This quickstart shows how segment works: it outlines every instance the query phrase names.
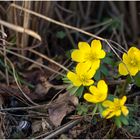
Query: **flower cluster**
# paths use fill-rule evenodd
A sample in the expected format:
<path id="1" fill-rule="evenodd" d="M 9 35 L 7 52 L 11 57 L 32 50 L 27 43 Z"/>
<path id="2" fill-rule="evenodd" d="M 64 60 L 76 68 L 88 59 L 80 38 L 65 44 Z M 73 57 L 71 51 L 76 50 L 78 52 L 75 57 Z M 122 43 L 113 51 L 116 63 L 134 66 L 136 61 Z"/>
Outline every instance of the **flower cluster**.
<path id="1" fill-rule="evenodd" d="M 100 106 L 102 109 L 102 111 L 100 111 L 100 115 L 105 118 L 108 119 L 114 117 L 124 116 L 124 117 L 128 115 L 129 111 L 127 107 L 125 105 L 127 98 L 128 97 L 124 96 L 120 99 L 115 97 L 114 98 L 113 100 L 109 100 L 108 97 L 108 86 L 104 80 L 100 80 L 96 82 L 93 79 L 96 72 L 100 67 L 101 63 L 101 59 L 102 59 L 106 56 L 106 52 L 102 49 L 102 45 L 100 41 L 101 40 L 94 40 L 91 42 L 91 46 L 86 42 L 79 42 L 78 47 L 78 49 L 76 49 L 72 52 L 71 57 L 73 61 L 77 62 L 77 64 L 74 71 L 70 71 L 67 73 L 67 77 L 72 83 L 76 88 L 76 90 L 80 87 L 85 87 L 83 86 L 89 87 L 89 92 L 86 92 L 83 97 L 87 101 L 94 104 L 98 107 Z M 140 50 L 134 47 L 132 47 L 128 52 L 123 54 L 123 60 L 124 61 L 119 64 L 119 73 L 122 75 L 128 75 L 126 74 L 135 75 L 140 69 Z M 97 86 L 96 86 L 92 84 L 96 84 L 97 82 Z"/>
<path id="2" fill-rule="evenodd" d="M 98 40 L 93 40 L 91 43 L 91 48 L 90 45 L 88 43 L 84 42 L 79 42 L 78 47 L 80 49 L 75 49 L 72 53 L 71 58 L 72 56 L 72 60 L 78 62 L 77 66 L 76 67 L 76 71 L 74 72 L 68 72 L 67 76 L 69 80 L 71 80 L 75 86 L 81 86 L 81 85 L 85 86 L 89 86 L 93 84 L 95 82 L 92 79 L 100 65 L 100 59 L 104 58 L 106 53 L 105 52 L 102 48 L 101 42 Z"/>

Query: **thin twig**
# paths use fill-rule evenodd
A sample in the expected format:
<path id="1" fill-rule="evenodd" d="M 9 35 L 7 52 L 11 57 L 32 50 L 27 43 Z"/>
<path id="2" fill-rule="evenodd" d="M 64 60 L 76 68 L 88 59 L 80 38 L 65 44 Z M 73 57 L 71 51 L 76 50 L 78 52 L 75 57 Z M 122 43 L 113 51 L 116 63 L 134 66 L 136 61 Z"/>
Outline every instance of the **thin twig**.
<path id="1" fill-rule="evenodd" d="M 39 40 L 40 41 L 41 41 L 41 37 L 36 33 L 33 31 L 28 29 L 24 29 L 23 27 L 15 25 L 11 23 L 4 21 L 0 19 L 0 24 L 9 28 L 18 32 L 25 33 Z"/>
<path id="2" fill-rule="evenodd" d="M 24 59 L 35 64 L 40 66 L 48 70 L 58 74 L 62 76 L 66 76 L 65 75 L 57 71 L 56 71 L 53 69 L 38 62 L 26 57 L 11 51 L 7 49 L 6 50 L 7 52 L 16 56 Z M 0 48 L 0 50 L 3 50 L 3 48 Z"/>
<path id="3" fill-rule="evenodd" d="M 54 59 L 51 59 L 44 55 L 32 49 L 29 49 L 29 51 L 34 53 L 35 54 L 36 54 L 41 57 L 56 65 L 65 70 L 65 71 L 69 71 L 67 68 L 53 60 Z"/>
<path id="4" fill-rule="evenodd" d="M 48 132 L 36 137 L 37 138 L 43 138 L 44 136 L 44 139 L 49 139 L 54 138 L 59 135 L 67 131 L 76 125 L 81 122 L 81 119 L 79 119 L 75 120 L 73 122 L 73 120 L 62 126 L 61 126 L 58 128 L 48 133 Z"/>

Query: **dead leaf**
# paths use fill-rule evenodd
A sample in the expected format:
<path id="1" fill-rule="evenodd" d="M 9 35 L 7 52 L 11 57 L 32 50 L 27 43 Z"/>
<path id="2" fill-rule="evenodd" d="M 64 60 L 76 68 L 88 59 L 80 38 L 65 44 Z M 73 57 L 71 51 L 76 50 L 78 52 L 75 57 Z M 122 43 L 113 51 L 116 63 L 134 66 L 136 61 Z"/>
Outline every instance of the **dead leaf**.
<path id="1" fill-rule="evenodd" d="M 53 102 L 52 106 L 48 109 L 49 113 L 49 117 L 52 122 L 55 127 L 56 125 L 56 127 L 60 125 L 63 119 L 66 115 L 74 110 L 76 105 L 78 105 L 78 98 L 72 95 L 70 95 L 67 93 L 59 95 L 59 97 Z"/>
<path id="2" fill-rule="evenodd" d="M 52 86 L 48 81 L 47 78 L 42 75 L 42 76 L 39 77 L 38 82 L 39 82 L 36 86 L 35 90 L 35 94 L 39 96 L 37 97 L 41 97 L 39 99 L 43 98 L 41 99 L 43 99 L 48 92 Z"/>
<path id="3" fill-rule="evenodd" d="M 32 122 L 32 133 L 34 134 L 39 132 L 43 130 L 42 127 L 42 123 L 41 125 L 42 121 L 40 120 L 38 121 L 36 121 Z"/>
<path id="4" fill-rule="evenodd" d="M 33 121 L 32 126 L 32 133 L 34 134 L 44 131 L 49 131 L 51 128 L 52 130 L 52 128 L 49 123 L 48 123 L 46 119 L 42 118 L 44 119 L 40 120 Z"/>

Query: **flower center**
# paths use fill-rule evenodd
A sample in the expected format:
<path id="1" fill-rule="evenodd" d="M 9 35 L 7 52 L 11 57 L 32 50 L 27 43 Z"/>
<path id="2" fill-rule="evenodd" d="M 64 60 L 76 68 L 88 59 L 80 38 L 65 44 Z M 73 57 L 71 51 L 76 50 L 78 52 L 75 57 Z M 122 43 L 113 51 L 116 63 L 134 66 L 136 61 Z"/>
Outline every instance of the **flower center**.
<path id="1" fill-rule="evenodd" d="M 84 73 L 83 75 L 80 75 L 79 78 L 81 82 L 87 82 L 87 77 Z"/>
<path id="2" fill-rule="evenodd" d="M 121 110 L 121 108 L 120 103 L 116 103 L 115 105 L 114 103 L 114 110 Z"/>
<path id="3" fill-rule="evenodd" d="M 97 59 L 97 55 L 98 54 L 94 53 L 91 52 L 87 54 L 86 57 L 87 60 L 94 61 Z"/>
<path id="4" fill-rule="evenodd" d="M 136 60 L 131 60 L 130 63 L 132 66 L 136 66 L 137 64 Z"/>

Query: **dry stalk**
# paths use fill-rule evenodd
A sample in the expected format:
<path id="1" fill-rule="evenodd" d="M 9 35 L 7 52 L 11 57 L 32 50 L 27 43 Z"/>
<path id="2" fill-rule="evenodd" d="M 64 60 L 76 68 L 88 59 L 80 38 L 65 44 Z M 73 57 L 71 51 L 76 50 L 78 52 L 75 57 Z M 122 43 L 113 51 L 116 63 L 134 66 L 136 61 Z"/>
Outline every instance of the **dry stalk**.
<path id="1" fill-rule="evenodd" d="M 4 54 L 3 52 L 4 56 L 4 60 L 5 68 L 6 82 L 9 87 L 9 76 L 7 68 L 7 64 L 6 57 L 7 57 L 6 50 L 6 45 L 5 47 L 6 44 L 4 40 L 6 39 L 4 38 L 8 35 L 5 36 L 4 34 L 5 34 L 3 25 L 1 25 L 2 35 L 3 41 L 2 39 L 3 47 L 4 51 L 3 49 Z"/>
<path id="2" fill-rule="evenodd" d="M 40 42 L 41 40 L 41 39 L 40 35 L 39 35 L 33 31 L 29 29 L 24 29 L 23 27 L 15 25 L 11 23 L 4 21 L 0 19 L 0 24 L 9 28 L 16 31 L 21 33 L 25 33 L 39 40 Z"/>
<path id="3" fill-rule="evenodd" d="M 30 27 L 30 14 L 26 12 L 24 12 L 23 23 L 23 28 L 25 29 L 29 29 Z M 24 33 L 26 32 L 24 32 L 21 37 L 21 48 L 25 48 L 24 47 L 28 46 L 28 40 L 29 36 L 26 34 Z M 23 1 L 24 5 L 25 8 L 30 9 L 31 7 L 31 3 L 33 2 L 29 1 Z M 20 53 L 25 56 L 25 52 L 23 51 Z"/>
<path id="4" fill-rule="evenodd" d="M 43 58 L 56 65 L 65 70 L 65 71 L 69 71 L 67 68 L 53 60 L 54 59 L 51 59 L 44 55 L 32 49 L 29 49 L 29 51 L 33 53 L 38 55 L 39 56 Z"/>

